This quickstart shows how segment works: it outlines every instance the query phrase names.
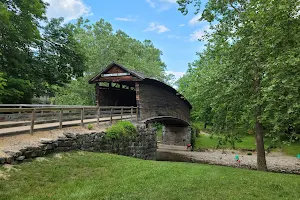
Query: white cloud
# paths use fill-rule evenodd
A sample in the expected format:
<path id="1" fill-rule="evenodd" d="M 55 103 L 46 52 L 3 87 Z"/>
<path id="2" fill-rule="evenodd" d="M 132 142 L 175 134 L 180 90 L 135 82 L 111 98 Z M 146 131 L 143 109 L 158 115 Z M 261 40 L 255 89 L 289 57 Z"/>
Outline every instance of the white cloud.
<path id="1" fill-rule="evenodd" d="M 177 25 L 181 27 L 185 26 L 185 24 L 179 24 L 181 25 Z"/>
<path id="2" fill-rule="evenodd" d="M 190 34 L 190 41 L 196 41 L 200 39 L 202 39 L 205 34 L 205 31 L 207 31 L 204 27 L 203 29 L 199 29 Z"/>
<path id="3" fill-rule="evenodd" d="M 146 0 L 146 2 L 151 6 L 149 7 L 155 8 L 156 7 L 156 3 L 155 3 L 151 0 Z"/>
<path id="4" fill-rule="evenodd" d="M 124 18 L 118 17 L 114 19 L 120 21 L 124 21 L 131 22 L 136 21 L 136 19 L 132 18 Z"/>
<path id="5" fill-rule="evenodd" d="M 173 7 L 174 4 L 177 4 L 177 0 L 146 0 L 146 1 L 150 6 L 150 7 L 158 9 L 156 10 L 160 12 L 167 10 L 168 10 Z"/>
<path id="6" fill-rule="evenodd" d="M 167 74 L 173 74 L 174 75 L 176 80 L 177 80 L 182 77 L 185 73 L 185 72 L 171 71 L 166 71 Z"/>
<path id="7" fill-rule="evenodd" d="M 199 20 L 201 16 L 202 15 L 198 14 L 196 15 L 190 20 L 189 20 L 188 24 L 192 26 L 199 24 L 201 22 Z"/>
<path id="8" fill-rule="evenodd" d="M 173 3 L 177 3 L 177 0 L 159 0 L 162 2 Z"/>
<path id="9" fill-rule="evenodd" d="M 66 22 L 70 21 L 71 20 L 79 18 L 81 16 L 87 16 L 92 14 L 91 12 L 91 8 L 88 6 L 84 4 L 82 0 L 45 0 L 46 2 L 50 4 L 47 9 L 47 17 L 49 18 L 53 18 L 64 17 Z"/>
<path id="10" fill-rule="evenodd" d="M 169 31 L 170 31 L 167 27 L 156 22 L 152 22 L 150 23 L 148 28 L 144 30 L 145 32 L 150 31 L 154 31 L 158 33 L 163 33 Z"/>
<path id="11" fill-rule="evenodd" d="M 171 39 L 180 39 L 180 36 L 174 35 L 168 35 L 167 37 Z"/>

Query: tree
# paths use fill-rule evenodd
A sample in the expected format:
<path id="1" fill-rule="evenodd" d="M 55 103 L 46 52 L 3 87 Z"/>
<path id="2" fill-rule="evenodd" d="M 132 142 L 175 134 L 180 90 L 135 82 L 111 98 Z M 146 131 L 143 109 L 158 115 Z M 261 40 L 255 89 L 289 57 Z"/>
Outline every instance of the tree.
<path id="1" fill-rule="evenodd" d="M 40 0 L 26 1 L 8 0 L 6 1 L 0 1 L 0 71 L 3 72 L 3 78 L 6 79 L 6 84 L 3 89 L 0 101 L 4 103 L 31 103 L 33 96 L 38 96 L 48 94 L 52 92 L 55 85 L 61 86 L 71 81 L 72 78 L 76 78 L 83 75 L 85 69 L 83 53 L 79 47 L 78 42 L 74 37 L 71 25 L 62 25 L 63 19 L 53 19 L 47 23 L 45 15 L 47 4 Z M 41 21 L 46 23 L 45 28 L 40 25 Z"/>
<path id="2" fill-rule="evenodd" d="M 155 78 L 162 81 L 168 81 L 170 77 L 166 75 L 165 71 L 166 67 L 160 57 L 162 53 L 159 49 L 155 48 L 150 40 L 146 40 L 142 42 L 132 38 L 122 31 L 118 30 L 114 32 L 111 24 L 101 19 L 97 23 L 92 24 L 87 20 L 80 18 L 75 25 L 69 25 L 72 26 L 76 40 L 80 42 L 80 47 L 85 54 L 86 59 L 85 64 L 87 68 L 84 73 L 86 75 L 82 78 L 74 80 L 66 87 L 61 88 L 56 92 L 55 103 L 60 104 L 80 104 L 93 105 L 95 101 L 95 91 L 94 86 L 88 84 L 88 80 L 97 74 L 113 61 L 121 64 L 132 70 L 138 71 L 143 73 L 147 76 Z"/>
<path id="3" fill-rule="evenodd" d="M 37 86 L 36 87 L 36 94 L 44 94 L 45 91 L 52 92 L 52 86 L 63 86 L 70 82 L 73 79 L 83 76 L 83 73 L 86 68 L 84 61 L 85 61 L 85 56 L 82 49 L 81 49 L 77 40 L 75 39 L 73 27 L 71 24 L 67 24 L 63 25 L 63 17 L 58 19 L 51 19 L 46 25 L 43 29 L 42 38 L 40 45 L 39 44 L 36 57 L 37 63 L 34 67 L 34 76 L 36 76 L 31 79 L 36 79 Z"/>
<path id="4" fill-rule="evenodd" d="M 6 85 L 6 79 L 3 78 L 3 73 L 0 73 L 0 95 L 3 95 L 4 93 L 4 88 Z M 1 100 L 0 103 L 2 103 Z"/>
<path id="5" fill-rule="evenodd" d="M 228 130 L 232 130 L 245 122 L 247 126 L 252 126 L 255 131 L 257 151 L 257 170 L 267 170 L 264 146 L 264 136 L 269 135 L 276 139 L 281 134 L 290 130 L 295 134 L 299 127 L 300 120 L 299 116 L 300 108 L 297 102 L 299 98 L 299 89 L 300 61 L 298 56 L 300 52 L 299 45 L 299 22 L 300 5 L 298 0 L 268 0 L 262 1 L 256 0 L 252 1 L 244 0 L 225 0 L 219 1 L 209 0 L 201 14 L 200 20 L 205 20 L 211 23 L 212 33 L 207 35 L 208 47 L 206 51 L 200 55 L 200 61 L 193 63 L 201 79 L 201 91 L 207 91 L 209 104 L 212 109 L 214 126 L 224 127 Z M 196 13 L 200 11 L 200 0 L 179 0 L 180 11 L 186 14 L 188 10 L 188 4 L 195 3 Z M 197 93 L 198 97 L 204 97 Z M 202 107 L 208 106 L 203 103 Z"/>
<path id="6" fill-rule="evenodd" d="M 30 79 L 28 72 L 31 66 L 33 53 L 31 47 L 40 40 L 39 27 L 39 21 L 44 20 L 45 18 L 45 12 L 46 4 L 39 0 L 28 1 L 9 0 L 5 1 L 0 1 L 0 71 L 4 73 L 4 78 L 8 81 L 3 91 L 4 95 L 1 95 L 0 100 L 5 103 L 10 103 L 14 100 L 19 100 L 26 104 L 28 97 L 32 96 L 32 92 L 29 85 Z"/>

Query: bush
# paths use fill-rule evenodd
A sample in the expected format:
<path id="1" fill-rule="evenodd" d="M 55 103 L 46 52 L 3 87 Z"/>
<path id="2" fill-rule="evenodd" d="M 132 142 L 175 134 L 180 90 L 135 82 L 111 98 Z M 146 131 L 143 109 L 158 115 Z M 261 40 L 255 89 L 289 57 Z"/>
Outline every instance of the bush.
<path id="1" fill-rule="evenodd" d="M 87 128 L 90 130 L 92 130 L 93 126 L 92 124 L 88 124 Z"/>
<path id="2" fill-rule="evenodd" d="M 129 138 L 135 136 L 137 133 L 136 127 L 130 122 L 128 121 L 120 121 L 115 124 L 107 129 L 106 132 L 106 136 L 111 139 L 118 139 L 121 137 Z"/>
<path id="3" fill-rule="evenodd" d="M 252 153 L 250 152 L 248 152 L 247 155 L 252 155 Z"/>
<path id="4" fill-rule="evenodd" d="M 191 135 L 191 143 L 192 147 L 191 151 L 194 151 L 195 150 L 196 140 L 195 134 L 192 132 Z"/>

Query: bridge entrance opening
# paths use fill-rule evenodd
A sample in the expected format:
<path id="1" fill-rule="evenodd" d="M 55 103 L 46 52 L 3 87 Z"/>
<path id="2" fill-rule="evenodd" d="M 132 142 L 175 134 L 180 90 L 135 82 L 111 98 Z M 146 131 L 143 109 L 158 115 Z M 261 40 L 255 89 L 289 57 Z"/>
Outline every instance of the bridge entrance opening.
<path id="1" fill-rule="evenodd" d="M 97 75 L 88 82 L 95 84 L 96 88 L 96 99 L 97 105 L 102 106 L 129 106 L 138 107 L 138 101 L 139 97 L 138 93 L 139 89 L 139 85 L 138 82 L 142 79 L 141 75 L 136 72 L 128 70 L 121 65 L 114 63 L 112 63 L 105 69 Z"/>
<path id="2" fill-rule="evenodd" d="M 98 88 L 97 100 L 98 105 L 103 106 L 132 106 L 136 107 L 137 106 L 136 99 L 136 91 L 134 85 L 132 86 L 129 81 L 128 83 L 122 82 L 117 83 L 111 82 L 100 82 Z"/>

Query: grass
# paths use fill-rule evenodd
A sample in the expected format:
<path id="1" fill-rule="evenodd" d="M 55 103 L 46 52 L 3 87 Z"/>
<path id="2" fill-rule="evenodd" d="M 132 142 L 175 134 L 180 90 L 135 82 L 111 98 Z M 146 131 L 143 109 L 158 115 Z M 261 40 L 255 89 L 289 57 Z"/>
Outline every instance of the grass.
<path id="1" fill-rule="evenodd" d="M 205 135 L 201 134 L 200 136 L 196 138 L 196 149 L 206 148 L 208 149 L 212 149 L 216 148 L 218 140 L 218 137 L 216 136 Z M 253 136 L 245 136 L 242 138 L 242 142 L 238 143 L 237 141 L 236 146 L 236 148 L 239 149 L 244 149 L 255 150 L 256 148 L 255 144 L 255 140 Z M 231 145 L 229 144 L 225 144 L 227 145 L 223 145 L 219 148 L 231 148 Z"/>
<path id="2" fill-rule="evenodd" d="M 218 140 L 217 136 L 213 136 L 200 134 L 199 137 L 196 138 L 195 149 L 215 149 L 217 145 Z M 253 135 L 245 135 L 241 137 L 242 141 L 243 142 L 238 143 L 237 141 L 236 145 L 236 149 L 240 149 L 247 150 L 255 151 L 256 150 L 255 139 Z M 293 156 L 297 156 L 295 155 L 300 154 L 300 143 L 293 143 L 289 145 L 285 144 L 281 144 L 276 150 L 281 151 L 288 155 Z M 232 148 L 230 144 L 227 144 L 220 147 L 222 149 L 230 149 Z M 266 139 L 265 140 L 265 149 L 266 149 L 270 146 L 270 141 Z"/>
<path id="3" fill-rule="evenodd" d="M 298 175 L 293 175 L 270 173 L 233 168 L 200 164 L 147 161 L 126 157 L 108 154 L 84 152 L 72 152 L 62 154 L 62 158 L 56 157 L 47 158 L 49 161 L 36 161 L 25 163 L 15 166 L 17 171 L 11 170 L 8 180 L 0 180 L 0 199 L 27 200 L 59 199 L 63 200 L 84 199 L 173 199 L 235 199 L 241 199 L 245 200 L 249 199 L 300 199 L 299 187 L 300 183 L 300 179 Z"/>

